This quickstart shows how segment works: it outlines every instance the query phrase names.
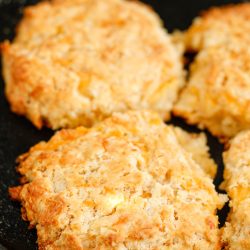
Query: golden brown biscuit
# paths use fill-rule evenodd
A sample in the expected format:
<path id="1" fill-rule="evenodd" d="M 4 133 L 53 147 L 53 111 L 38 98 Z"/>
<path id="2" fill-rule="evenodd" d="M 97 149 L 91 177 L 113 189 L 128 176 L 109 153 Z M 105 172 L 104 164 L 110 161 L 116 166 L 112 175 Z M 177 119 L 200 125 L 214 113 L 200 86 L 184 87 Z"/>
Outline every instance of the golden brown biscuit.
<path id="1" fill-rule="evenodd" d="M 56 133 L 49 142 L 42 142 L 33 147 L 29 152 L 19 157 L 19 172 L 24 176 L 23 180 L 26 184 L 10 189 L 11 198 L 21 200 L 23 207 L 23 218 L 29 220 L 32 226 L 37 226 L 39 249 L 129 249 L 134 250 L 161 249 L 220 249 L 218 222 L 216 210 L 222 206 L 225 199 L 216 193 L 212 180 L 192 158 L 192 154 L 184 149 L 179 143 L 173 128 L 165 125 L 156 113 L 132 111 L 124 114 L 118 113 L 89 129 L 81 127 L 73 130 L 63 130 Z"/>
<path id="2" fill-rule="evenodd" d="M 46 125 L 54 129 L 62 127 L 75 127 L 79 125 L 89 126 L 103 119 L 116 111 L 123 111 L 131 109 L 152 109 L 158 112 L 163 119 L 168 119 L 178 91 L 183 84 L 183 75 L 180 54 L 165 31 L 158 16 L 150 8 L 138 2 L 120 0 L 54 0 L 44 2 L 26 9 L 22 20 L 18 28 L 17 35 L 13 43 L 6 42 L 2 45 L 3 59 L 3 72 L 6 84 L 6 95 L 14 112 L 26 116 L 39 128 Z"/>
<path id="3" fill-rule="evenodd" d="M 185 45 L 188 50 L 195 51 L 199 51 L 205 48 L 220 45 L 230 44 L 234 44 L 238 47 L 249 44 L 250 42 L 249 29 L 250 31 L 250 3 L 242 3 L 238 4 L 234 4 L 226 6 L 218 7 L 214 7 L 202 13 L 200 17 L 195 18 L 191 26 L 185 34 Z"/>
<path id="4" fill-rule="evenodd" d="M 193 24 L 184 35 L 184 40 L 188 50 L 193 50 L 198 52 L 194 62 L 191 66 L 191 70 L 187 85 L 182 92 L 178 101 L 174 108 L 174 113 L 186 119 L 189 124 L 198 124 L 200 128 L 205 128 L 209 129 L 211 133 L 223 139 L 236 135 L 239 131 L 250 128 L 250 51 L 248 47 L 250 39 L 249 33 L 250 27 L 250 4 L 238 5 L 212 9 L 206 12 L 206 14 L 196 19 Z M 238 14 L 242 12 L 242 15 Z"/>
<path id="5" fill-rule="evenodd" d="M 231 210 L 226 225 L 223 229 L 223 235 L 222 239 L 225 245 L 225 249 L 236 250 L 246 250 L 250 249 L 250 213 L 249 215 L 250 207 L 250 130 L 239 133 L 231 142 L 230 147 L 228 151 L 224 153 L 225 170 L 224 175 L 225 180 L 222 186 L 226 189 L 231 199 L 230 204 Z"/>
<path id="6" fill-rule="evenodd" d="M 245 129 L 250 128 L 250 49 L 229 48 L 229 46 L 217 46 L 211 47 L 201 51 L 196 58 L 191 68 L 190 77 L 187 87 L 183 90 L 177 103 L 174 108 L 174 113 L 185 118 L 189 124 L 198 124 L 200 128 L 207 128 L 215 135 L 221 138 L 230 137 L 234 135 L 238 132 Z"/>

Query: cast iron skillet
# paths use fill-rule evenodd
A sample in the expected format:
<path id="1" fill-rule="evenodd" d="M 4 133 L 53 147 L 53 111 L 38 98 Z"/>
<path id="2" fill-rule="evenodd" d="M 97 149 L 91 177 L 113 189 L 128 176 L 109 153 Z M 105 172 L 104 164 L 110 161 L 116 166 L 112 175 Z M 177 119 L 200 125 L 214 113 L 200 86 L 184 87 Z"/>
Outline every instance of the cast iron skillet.
<path id="1" fill-rule="evenodd" d="M 4 89 L 4 84 L 2 78 L 0 78 L 0 245 L 0 249 L 11 249 L 26 250 L 37 249 L 36 240 L 36 233 L 34 229 L 28 231 L 28 223 L 21 220 L 20 212 L 20 204 L 10 201 L 7 190 L 9 186 L 13 186 L 18 184 L 18 176 L 15 171 L 15 160 L 18 155 L 27 151 L 34 144 L 42 140 L 48 140 L 53 133 L 50 129 L 38 130 L 28 121 L 24 118 L 11 113 L 3 93 Z M 160 15 L 169 31 L 176 29 L 184 29 L 188 27 L 195 16 L 201 11 L 211 6 L 232 3 L 236 3 L 241 1 L 219 0 L 143 0 L 152 6 Z M 16 24 L 21 17 L 25 5 L 35 4 L 38 0 L 0 0 L 0 41 L 7 39 L 13 39 Z M 214 183 L 217 189 L 219 184 L 222 180 L 223 167 L 221 154 L 223 149 L 223 145 L 219 144 L 218 140 L 206 132 L 208 136 L 208 143 L 210 147 L 212 156 L 215 160 L 219 167 Z M 200 131 L 195 127 L 186 125 L 181 119 L 173 118 L 170 123 L 180 126 L 185 129 L 192 132 Z M 224 223 L 228 209 L 227 205 L 223 210 L 218 212 L 220 217 L 221 227 Z"/>

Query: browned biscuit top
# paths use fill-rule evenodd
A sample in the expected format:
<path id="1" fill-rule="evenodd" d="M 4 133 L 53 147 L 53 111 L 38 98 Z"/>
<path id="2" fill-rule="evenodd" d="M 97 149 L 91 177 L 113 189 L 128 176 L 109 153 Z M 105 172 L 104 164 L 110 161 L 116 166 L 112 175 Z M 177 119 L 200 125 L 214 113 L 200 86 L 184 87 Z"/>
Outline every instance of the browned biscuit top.
<path id="1" fill-rule="evenodd" d="M 23 206 L 23 217 L 28 219 L 32 225 L 36 226 L 38 234 L 38 242 L 40 249 L 135 249 L 139 250 L 150 249 L 220 249 L 218 222 L 215 210 L 223 205 L 224 198 L 216 193 L 212 180 L 197 163 L 196 151 L 199 156 L 202 148 L 204 148 L 202 155 L 207 154 L 203 139 L 197 139 L 197 146 L 201 149 L 187 151 L 179 143 L 178 134 L 186 132 L 176 131 L 171 127 L 166 126 L 156 114 L 148 112 L 130 112 L 125 114 L 116 114 L 90 129 L 86 129 L 82 127 L 72 130 L 61 130 L 48 143 L 42 142 L 33 147 L 29 152 L 20 157 L 18 170 L 25 178 L 26 184 L 9 190 L 12 197 L 21 201 Z M 190 142 L 194 145 L 196 138 L 190 135 Z"/>
<path id="2" fill-rule="evenodd" d="M 214 135 L 219 137 L 224 140 L 236 135 L 239 131 L 250 128 L 250 52 L 249 47 L 250 37 L 249 33 L 250 27 L 250 3 L 212 8 L 200 17 L 196 18 L 191 26 L 182 37 L 187 50 L 192 50 L 198 53 L 192 64 L 187 86 L 183 90 L 177 103 L 174 108 L 174 113 L 185 118 L 189 124 L 197 124 L 202 128 L 207 128 Z"/>
<path id="3" fill-rule="evenodd" d="M 6 84 L 6 94 L 13 111 L 26 116 L 39 128 L 46 125 L 54 129 L 62 127 L 75 127 L 79 125 L 89 126 L 103 119 L 116 111 L 123 111 L 131 109 L 143 109 L 150 108 L 158 112 L 163 119 L 168 119 L 178 91 L 183 84 L 183 75 L 180 57 L 169 36 L 165 31 L 158 16 L 148 7 L 138 2 L 119 0 L 56 0 L 48 2 L 44 2 L 26 9 L 22 20 L 18 28 L 17 35 L 12 45 L 7 42 L 3 45 L 3 71 Z"/>
<path id="4" fill-rule="evenodd" d="M 214 7 L 208 10 L 203 12 L 201 16 L 196 18 L 191 26 L 187 31 L 185 35 L 185 44 L 188 50 L 198 51 L 211 46 L 226 44 L 230 44 L 234 43 L 238 47 L 249 44 L 250 40 L 249 32 L 250 28 L 250 3 L 242 3 L 240 4 L 235 4 L 219 7 Z"/>

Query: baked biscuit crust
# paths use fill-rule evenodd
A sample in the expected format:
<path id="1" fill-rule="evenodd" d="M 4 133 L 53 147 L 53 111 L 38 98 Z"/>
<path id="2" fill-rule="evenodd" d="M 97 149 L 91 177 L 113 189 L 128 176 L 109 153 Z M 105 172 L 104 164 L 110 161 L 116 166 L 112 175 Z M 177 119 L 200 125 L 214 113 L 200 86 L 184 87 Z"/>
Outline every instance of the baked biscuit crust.
<path id="1" fill-rule="evenodd" d="M 25 10 L 23 18 L 18 28 L 16 37 L 13 43 L 6 42 L 2 45 L 3 61 L 3 73 L 6 84 L 6 95 L 14 112 L 26 116 L 39 128 L 46 125 L 54 129 L 62 127 L 75 127 L 79 125 L 90 126 L 117 111 L 123 111 L 131 109 L 152 109 L 158 112 L 163 119 L 168 119 L 179 89 L 183 84 L 183 74 L 180 54 L 165 31 L 158 16 L 148 7 L 138 2 L 118 0 L 54 0 L 40 3 Z"/>
<path id="2" fill-rule="evenodd" d="M 39 249 L 46 249 L 158 249 L 220 249 L 218 222 L 215 210 L 223 205 L 223 198 L 216 193 L 212 180 L 205 172 L 193 159 L 193 153 L 186 151 L 179 143 L 173 128 L 165 125 L 157 114 L 146 112 L 129 112 L 124 114 L 118 113 L 89 129 L 81 127 L 73 130 L 63 130 L 55 134 L 48 143 L 42 142 L 31 148 L 29 152 L 19 157 L 19 171 L 26 181 L 24 185 L 10 189 L 11 198 L 21 200 L 23 208 L 23 218 L 29 220 L 31 225 L 37 227 Z"/>
<path id="3" fill-rule="evenodd" d="M 250 28 L 250 3 L 241 3 L 239 4 L 233 4 L 220 7 L 213 7 L 208 10 L 203 12 L 201 16 L 194 19 L 193 23 L 190 27 L 185 34 L 185 45 L 188 50 L 195 51 L 199 51 L 205 48 L 220 45 L 231 44 L 235 44 L 235 46 L 240 47 L 244 45 L 247 46 L 250 42 L 249 32 Z"/>
<path id="4" fill-rule="evenodd" d="M 191 70 L 187 86 L 183 90 L 177 103 L 174 108 L 174 113 L 179 116 L 183 117 L 191 124 L 197 124 L 202 128 L 207 128 L 214 135 L 219 137 L 224 140 L 235 135 L 240 131 L 250 128 L 250 51 L 248 47 L 250 40 L 249 32 L 250 28 L 250 3 L 241 4 L 217 8 L 213 8 L 201 16 L 194 20 L 193 24 L 183 36 L 186 49 L 199 52 L 191 66 Z"/>
<path id="5" fill-rule="evenodd" d="M 239 133 L 230 143 L 230 147 L 224 154 L 225 169 L 224 176 L 225 182 L 221 185 L 228 193 L 231 199 L 230 204 L 231 209 L 226 226 L 221 230 L 223 231 L 222 238 L 225 249 L 229 249 L 234 250 L 238 249 L 245 250 L 250 249 L 250 217 L 249 213 L 250 209 L 250 130 Z"/>

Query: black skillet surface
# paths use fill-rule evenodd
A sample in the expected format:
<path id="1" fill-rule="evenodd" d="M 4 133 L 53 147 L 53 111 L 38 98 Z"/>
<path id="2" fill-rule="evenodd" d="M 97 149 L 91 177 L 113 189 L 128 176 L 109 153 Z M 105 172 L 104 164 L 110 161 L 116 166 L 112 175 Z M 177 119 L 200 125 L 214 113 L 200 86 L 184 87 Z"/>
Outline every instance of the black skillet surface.
<path id="1" fill-rule="evenodd" d="M 41 140 L 48 140 L 53 132 L 47 129 L 39 131 L 28 121 L 24 118 L 11 113 L 3 93 L 4 85 L 2 78 L 0 78 L 0 245 L 0 249 L 5 249 L 4 246 L 8 249 L 26 250 L 37 249 L 36 242 L 36 234 L 35 230 L 28 230 L 28 223 L 21 220 L 20 213 L 20 205 L 9 200 L 7 189 L 10 186 L 18 185 L 18 176 L 15 171 L 15 160 L 17 156 L 26 151 L 33 145 Z M 171 31 L 175 29 L 184 29 L 188 27 L 195 16 L 201 11 L 211 6 L 240 2 L 241 1 L 219 0 L 143 0 L 152 6 L 160 15 L 164 21 L 167 28 Z M 21 17 L 24 5 L 34 4 L 39 1 L 33 0 L 0 0 L 0 41 L 13 38 L 15 25 Z M 218 164 L 219 168 L 217 175 L 214 182 L 217 188 L 222 179 L 223 166 L 221 155 L 223 146 L 213 137 L 208 132 L 208 143 L 210 147 L 212 156 Z M 185 124 L 181 119 L 173 118 L 171 123 L 178 125 L 189 131 L 195 132 L 200 131 L 196 128 Z M 228 208 L 227 207 L 219 212 L 221 226 L 224 223 Z"/>

